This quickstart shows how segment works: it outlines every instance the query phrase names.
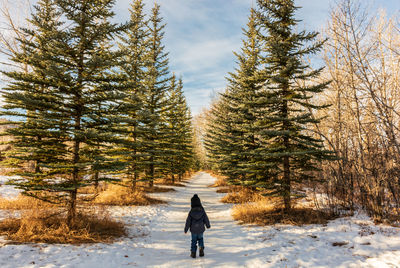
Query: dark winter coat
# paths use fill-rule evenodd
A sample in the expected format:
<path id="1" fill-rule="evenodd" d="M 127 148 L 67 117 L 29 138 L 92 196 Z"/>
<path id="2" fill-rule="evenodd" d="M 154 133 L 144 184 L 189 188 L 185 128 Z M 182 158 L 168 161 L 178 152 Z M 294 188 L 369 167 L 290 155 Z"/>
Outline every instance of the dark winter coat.
<path id="1" fill-rule="evenodd" d="M 188 215 L 187 220 L 186 218 L 186 223 L 184 231 L 185 233 L 190 229 L 191 233 L 199 234 L 204 232 L 205 230 L 205 226 L 210 229 L 210 223 L 207 215 L 203 207 L 197 207 L 199 206 L 192 208 Z"/>

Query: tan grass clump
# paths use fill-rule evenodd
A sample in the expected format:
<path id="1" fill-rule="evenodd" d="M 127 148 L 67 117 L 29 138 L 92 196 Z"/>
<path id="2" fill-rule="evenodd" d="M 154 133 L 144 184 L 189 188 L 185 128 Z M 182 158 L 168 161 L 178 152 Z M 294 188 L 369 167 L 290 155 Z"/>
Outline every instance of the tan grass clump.
<path id="1" fill-rule="evenodd" d="M 232 213 L 233 218 L 238 221 L 245 224 L 270 225 L 279 224 L 301 225 L 308 224 L 326 224 L 328 220 L 334 219 L 336 217 L 329 213 L 323 211 L 319 211 L 312 208 L 302 207 L 294 207 L 286 214 L 278 202 L 266 202 L 265 199 L 257 202 L 237 205 L 233 208 Z"/>
<path id="2" fill-rule="evenodd" d="M 134 191 L 128 187 L 117 185 L 109 185 L 105 191 L 100 192 L 93 202 L 94 204 L 105 205 L 114 205 L 118 206 L 133 205 L 146 205 L 166 203 L 164 201 L 153 198 L 147 196 L 145 192 L 141 191 L 138 189 Z"/>
<path id="3" fill-rule="evenodd" d="M 155 181 L 155 184 L 161 185 L 172 186 L 181 187 L 185 187 L 185 185 L 181 183 L 182 182 L 175 180 L 173 183 L 171 179 L 159 179 Z"/>
<path id="4" fill-rule="evenodd" d="M 51 243 L 74 244 L 88 243 L 111 242 L 118 238 L 126 235 L 126 231 L 123 223 L 112 220 L 107 213 L 101 215 L 97 213 L 85 214 L 79 213 L 75 222 L 71 228 L 66 223 L 66 216 L 54 210 L 36 210 L 24 213 L 21 218 L 10 218 L 0 221 L 0 235 L 5 235 L 9 241 L 23 243 L 29 242 L 40 243 Z"/>
<path id="5" fill-rule="evenodd" d="M 197 172 L 188 172 L 184 174 L 181 181 L 184 182 L 188 181 L 189 180 L 193 177 L 197 175 L 199 172 L 200 171 L 195 171 Z"/>
<path id="6" fill-rule="evenodd" d="M 42 201 L 38 199 L 20 194 L 17 198 L 13 199 L 9 199 L 1 197 L 0 198 L 0 209 L 7 210 L 18 210 L 32 209 L 41 208 L 52 207 L 56 206 L 52 204 L 47 202 Z"/>
<path id="7" fill-rule="evenodd" d="M 231 186 L 229 190 L 227 195 L 222 198 L 220 202 L 227 203 L 231 203 L 238 204 L 252 202 L 260 201 L 265 199 L 265 197 L 264 197 L 255 191 L 251 189 L 245 187 L 237 186 Z"/>
<path id="8" fill-rule="evenodd" d="M 142 188 L 144 192 L 149 193 L 158 193 L 171 192 L 176 190 L 172 188 L 162 187 L 152 186 L 154 187 L 144 187 Z"/>
<path id="9" fill-rule="evenodd" d="M 93 186 L 88 186 L 80 188 L 78 191 L 79 194 L 95 194 L 99 192 L 104 191 L 106 190 L 106 186 L 101 184 L 97 187 Z"/>
<path id="10" fill-rule="evenodd" d="M 224 187 L 229 186 L 228 181 L 227 183 L 227 178 L 224 176 L 214 174 L 210 174 L 217 179 L 216 180 L 213 184 L 208 187 Z"/>
<path id="11" fill-rule="evenodd" d="M 228 193 L 232 191 L 231 188 L 232 187 L 221 187 L 215 192 L 220 193 Z"/>

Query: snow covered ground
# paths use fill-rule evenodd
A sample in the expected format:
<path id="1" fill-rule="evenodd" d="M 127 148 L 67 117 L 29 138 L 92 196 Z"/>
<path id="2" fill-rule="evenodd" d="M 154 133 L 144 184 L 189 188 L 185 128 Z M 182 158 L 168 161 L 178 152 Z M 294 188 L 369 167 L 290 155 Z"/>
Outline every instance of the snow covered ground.
<path id="1" fill-rule="evenodd" d="M 130 235 L 112 244 L 93 244 L 76 246 L 70 245 L 38 244 L 19 245 L 5 244 L 7 241 L 0 239 L 0 267 L 111 267 L 262 267 L 400 267 L 400 229 L 386 226 L 375 226 L 367 217 L 360 215 L 354 217 L 338 219 L 329 223 L 327 226 L 313 225 L 298 227 L 284 225 L 265 227 L 237 225 L 231 218 L 231 206 L 218 202 L 224 194 L 215 193 L 215 188 L 206 187 L 216 180 L 207 173 L 200 173 L 193 177 L 186 187 L 176 187 L 176 192 L 160 193 L 156 196 L 170 202 L 166 205 L 143 207 L 114 207 L 110 209 L 113 216 L 119 218 L 127 223 Z M 189 258 L 190 250 L 190 235 L 183 232 L 184 224 L 190 205 L 190 199 L 195 192 L 199 195 L 211 221 L 211 228 L 205 232 L 205 257 L 193 259 Z"/>
<path id="2" fill-rule="evenodd" d="M 0 197 L 9 198 L 9 199 L 16 198 L 18 195 L 20 191 L 21 190 L 15 189 L 13 186 L 7 185 L 4 184 L 11 178 L 13 178 L 16 179 L 20 177 L 16 176 L 13 177 L 9 176 L 1 176 L 0 174 Z"/>

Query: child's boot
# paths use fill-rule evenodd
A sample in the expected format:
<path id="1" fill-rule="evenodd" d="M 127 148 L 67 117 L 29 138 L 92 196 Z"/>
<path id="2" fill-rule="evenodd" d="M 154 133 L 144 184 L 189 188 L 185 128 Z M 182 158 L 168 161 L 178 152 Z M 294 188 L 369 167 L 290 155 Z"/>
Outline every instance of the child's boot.
<path id="1" fill-rule="evenodd" d="M 199 252 L 199 256 L 202 257 L 204 256 L 204 247 L 200 247 Z"/>
<path id="2" fill-rule="evenodd" d="M 194 252 L 192 251 L 190 256 L 193 258 L 196 258 L 196 252 Z"/>

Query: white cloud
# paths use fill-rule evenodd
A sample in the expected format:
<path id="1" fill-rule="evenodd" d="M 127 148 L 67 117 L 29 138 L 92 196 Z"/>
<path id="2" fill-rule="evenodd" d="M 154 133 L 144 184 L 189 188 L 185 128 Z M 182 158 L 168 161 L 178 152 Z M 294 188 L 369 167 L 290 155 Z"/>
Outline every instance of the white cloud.
<path id="1" fill-rule="evenodd" d="M 230 39 L 210 40 L 205 39 L 203 42 L 190 43 L 189 41 L 185 41 L 183 46 L 181 50 L 180 50 L 172 61 L 186 71 L 207 70 L 213 69 L 218 66 L 221 62 L 232 58 L 232 51 L 238 49 L 237 39 Z"/>
<path id="2" fill-rule="evenodd" d="M 206 107 L 210 101 L 210 96 L 213 91 L 225 88 L 226 82 L 225 77 L 229 71 L 233 71 L 235 60 L 232 51 L 238 51 L 241 45 L 241 40 L 242 35 L 241 28 L 245 26 L 251 5 L 256 6 L 257 0 L 157 0 L 161 7 L 161 14 L 167 24 L 164 42 L 167 50 L 170 54 L 170 62 L 171 72 L 175 72 L 177 76 L 183 76 L 184 88 L 188 101 L 194 113 L 200 111 L 201 107 Z M 296 5 L 302 7 L 297 13 L 297 18 L 303 20 L 299 27 L 300 30 L 304 28 L 308 30 L 319 30 L 326 22 L 330 5 L 334 4 L 335 0 L 295 0 Z M 116 16 L 113 20 L 117 22 L 123 22 L 129 19 L 129 8 L 133 0 L 116 0 L 115 12 Z M 383 7 L 399 10 L 400 6 L 398 0 L 377 1 Z M 147 15 L 154 4 L 154 0 L 144 0 Z M 28 1 L 26 0 L 14 0 L 18 1 Z"/>

